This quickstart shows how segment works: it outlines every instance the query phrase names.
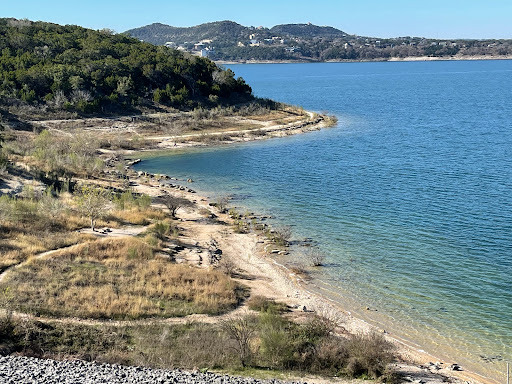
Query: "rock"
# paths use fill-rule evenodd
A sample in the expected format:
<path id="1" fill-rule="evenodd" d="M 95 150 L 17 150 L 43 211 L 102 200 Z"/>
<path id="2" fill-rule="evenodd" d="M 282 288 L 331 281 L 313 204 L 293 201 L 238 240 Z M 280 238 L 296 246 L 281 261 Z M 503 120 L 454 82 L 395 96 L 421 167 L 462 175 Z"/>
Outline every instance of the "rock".
<path id="1" fill-rule="evenodd" d="M 455 363 L 451 365 L 450 368 L 453 371 L 462 371 L 462 368 L 457 364 Z"/>
<path id="2" fill-rule="evenodd" d="M 224 384 L 260 384 L 267 383 L 279 384 L 283 382 L 276 380 L 263 381 L 256 379 L 220 375 L 204 371 L 193 371 L 153 369 L 142 367 L 133 367 L 110 364 L 102 364 L 80 361 L 59 361 L 22 357 L 5 356 L 0 358 L 0 382 L 4 382 L 15 383 L 46 383 L 50 384 L 65 383 L 107 383 L 112 384 L 131 383 L 135 384 L 164 383 L 211 384 L 215 383 Z"/>

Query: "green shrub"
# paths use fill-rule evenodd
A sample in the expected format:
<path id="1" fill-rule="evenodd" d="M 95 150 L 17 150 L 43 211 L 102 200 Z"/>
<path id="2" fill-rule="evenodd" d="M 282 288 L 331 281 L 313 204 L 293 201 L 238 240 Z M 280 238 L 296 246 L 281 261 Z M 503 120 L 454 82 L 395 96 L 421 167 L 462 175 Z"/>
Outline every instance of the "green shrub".
<path id="1" fill-rule="evenodd" d="M 163 221 L 158 221 L 152 226 L 151 231 L 151 232 L 155 234 L 156 237 L 162 240 L 170 233 L 171 226 L 169 222 Z"/>
<path id="2" fill-rule="evenodd" d="M 272 368 L 285 368 L 292 365 L 294 350 L 293 335 L 289 328 L 291 324 L 280 316 L 273 313 L 265 312 L 260 315 L 260 340 L 261 344 L 260 353 L 265 362 Z"/>
<path id="3" fill-rule="evenodd" d="M 287 311 L 288 308 L 286 304 L 282 303 L 276 303 L 275 300 L 267 298 L 263 296 L 252 296 L 247 302 L 249 309 L 261 312 L 267 312 L 275 314 L 281 313 Z"/>

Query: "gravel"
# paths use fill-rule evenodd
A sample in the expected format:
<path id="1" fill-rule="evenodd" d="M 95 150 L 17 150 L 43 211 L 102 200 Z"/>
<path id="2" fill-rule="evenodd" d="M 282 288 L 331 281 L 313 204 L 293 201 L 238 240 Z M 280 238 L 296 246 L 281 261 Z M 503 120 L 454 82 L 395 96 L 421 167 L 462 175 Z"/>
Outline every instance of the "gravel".
<path id="1" fill-rule="evenodd" d="M 277 380 L 261 380 L 221 375 L 211 373 L 191 372 L 179 370 L 170 370 L 154 369 L 142 367 L 92 363 L 78 360 L 70 361 L 57 361 L 25 357 L 3 356 L 0 360 L 0 383 L 19 384 L 41 383 L 48 384 L 94 384 L 98 383 L 113 384 L 156 384 L 173 383 L 196 384 L 279 384 L 284 382 Z"/>

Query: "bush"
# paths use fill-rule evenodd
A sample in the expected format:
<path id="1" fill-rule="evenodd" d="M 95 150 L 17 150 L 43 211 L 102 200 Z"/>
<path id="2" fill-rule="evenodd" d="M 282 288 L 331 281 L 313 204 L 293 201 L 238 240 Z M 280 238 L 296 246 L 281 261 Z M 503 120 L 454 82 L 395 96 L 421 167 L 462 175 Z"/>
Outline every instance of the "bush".
<path id="1" fill-rule="evenodd" d="M 228 205 L 229 199 L 226 197 L 218 197 L 215 203 L 211 204 L 217 207 L 221 213 L 225 213 L 227 208 L 227 203 Z"/>
<path id="2" fill-rule="evenodd" d="M 305 261 L 308 265 L 312 267 L 316 267 L 323 266 L 325 262 L 325 255 L 315 248 L 310 248 L 305 252 L 303 258 L 304 256 Z"/>
<path id="3" fill-rule="evenodd" d="M 165 238 L 170 232 L 171 226 L 169 222 L 161 221 L 157 221 L 151 228 L 151 232 L 155 234 L 156 237 L 161 240 L 165 239 Z"/>
<path id="4" fill-rule="evenodd" d="M 293 364 L 294 350 L 293 335 L 289 330 L 290 323 L 278 315 L 273 313 L 267 312 L 260 315 L 260 329 L 261 355 L 267 364 L 272 368 L 285 368 Z"/>
<path id="5" fill-rule="evenodd" d="M 315 353 L 311 363 L 311 371 L 316 372 L 321 372 L 333 374 L 338 374 L 346 364 L 349 353 L 345 343 L 337 337 L 331 336 L 322 339 L 317 345 L 315 349 Z"/>
<path id="6" fill-rule="evenodd" d="M 253 319 L 249 316 L 242 317 L 234 318 L 221 322 L 220 326 L 223 332 L 227 334 L 228 338 L 235 342 L 234 347 L 242 367 L 246 367 L 250 362 L 252 355 L 251 344 L 255 331 L 255 324 Z"/>
<path id="7" fill-rule="evenodd" d="M 143 194 L 138 194 L 134 193 L 130 188 L 122 193 L 114 197 L 113 201 L 117 209 L 121 210 L 132 209 L 130 208 L 144 209 L 148 208 L 151 204 L 151 197 L 147 195 Z"/>
<path id="8" fill-rule="evenodd" d="M 267 298 L 263 296 L 252 296 L 247 302 L 249 309 L 256 311 L 262 312 L 266 312 L 276 314 L 284 312 L 288 309 L 287 305 L 283 303 L 276 303 L 275 300 Z"/>
<path id="9" fill-rule="evenodd" d="M 167 193 L 159 198 L 163 204 L 164 204 L 169 211 L 171 218 L 176 218 L 176 214 L 179 209 L 190 207 L 194 205 L 191 201 L 185 198 L 177 196 Z"/>
<path id="10" fill-rule="evenodd" d="M 368 377 L 375 379 L 383 375 L 386 370 L 387 365 L 393 361 L 393 345 L 385 339 L 382 335 L 373 332 L 367 335 L 355 335 L 347 342 L 347 349 L 349 356 L 346 369 L 346 373 L 352 377 L 359 377 L 365 375 Z"/>
<path id="11" fill-rule="evenodd" d="M 230 259 L 225 257 L 222 257 L 218 264 L 218 268 L 224 273 L 229 276 L 233 276 L 237 270 L 236 264 Z"/>
<path id="12" fill-rule="evenodd" d="M 291 237 L 291 228 L 287 226 L 285 226 L 277 228 L 270 232 L 270 237 L 271 239 L 276 245 L 281 246 L 287 246 L 289 241 Z"/>
<path id="13" fill-rule="evenodd" d="M 62 213 L 66 209 L 66 205 L 58 197 L 54 197 L 54 192 L 52 188 L 48 188 L 45 192 L 41 198 L 38 202 L 38 206 L 39 212 L 43 214 L 52 228 L 56 223 L 57 219 Z"/>

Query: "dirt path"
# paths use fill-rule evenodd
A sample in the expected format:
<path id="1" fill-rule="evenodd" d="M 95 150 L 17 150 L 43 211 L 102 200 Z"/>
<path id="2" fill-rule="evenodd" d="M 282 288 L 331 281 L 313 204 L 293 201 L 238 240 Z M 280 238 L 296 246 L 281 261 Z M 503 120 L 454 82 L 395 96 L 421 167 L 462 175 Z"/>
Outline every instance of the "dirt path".
<path id="1" fill-rule="evenodd" d="M 46 251 L 28 258 L 24 261 L 20 263 L 11 266 L 4 270 L 0 275 L 0 284 L 4 280 L 8 273 L 15 269 L 21 268 L 23 266 L 29 263 L 33 260 L 42 259 L 46 257 L 50 256 L 58 252 L 66 250 L 71 250 L 82 245 L 84 243 L 79 243 L 70 246 L 59 248 L 52 250 Z"/>
<path id="2" fill-rule="evenodd" d="M 146 139 L 159 142 L 158 146 L 162 148 L 175 147 L 180 145 L 174 145 L 178 141 L 192 141 L 195 139 L 202 140 L 206 137 L 221 137 L 225 135 L 230 136 L 236 141 L 241 141 L 236 139 L 240 136 L 244 136 L 243 140 L 255 140 L 259 138 L 273 136 L 306 132 L 310 130 L 316 130 L 322 127 L 324 119 L 321 115 L 315 118 L 315 114 L 307 111 L 308 117 L 303 119 L 286 124 L 273 124 L 270 122 L 262 122 L 255 120 L 244 120 L 244 122 L 252 122 L 262 125 L 256 128 L 242 130 L 216 131 L 209 131 L 200 133 L 177 135 L 172 136 L 168 135 L 162 136 L 147 136 Z M 257 135 L 255 134 L 263 133 L 263 135 Z"/>
<path id="3" fill-rule="evenodd" d="M 89 228 L 78 230 L 78 233 L 95 235 L 99 238 L 123 237 L 128 236 L 135 236 L 147 230 L 148 226 L 126 226 L 119 228 L 109 228 L 110 232 L 100 231 L 93 231 Z M 87 242 L 87 241 L 43 252 L 28 258 L 22 262 L 11 266 L 4 270 L 0 275 L 0 283 L 4 280 L 8 273 L 15 269 L 18 269 L 34 260 L 44 259 L 62 251 L 68 250 L 72 250 L 81 246 Z"/>
<path id="4" fill-rule="evenodd" d="M 117 327 L 143 325 L 172 324 L 185 324 L 193 322 L 207 323 L 210 324 L 216 323 L 235 317 L 245 315 L 251 311 L 245 305 L 237 308 L 227 313 L 220 315 L 194 314 L 181 317 L 161 318 L 151 318 L 132 320 L 101 320 L 87 319 L 72 317 L 61 317 L 57 318 L 45 317 L 40 317 L 25 313 L 13 312 L 13 317 L 20 319 L 35 320 L 43 322 L 50 322 L 66 324 L 77 324 L 91 326 L 112 326 Z"/>

